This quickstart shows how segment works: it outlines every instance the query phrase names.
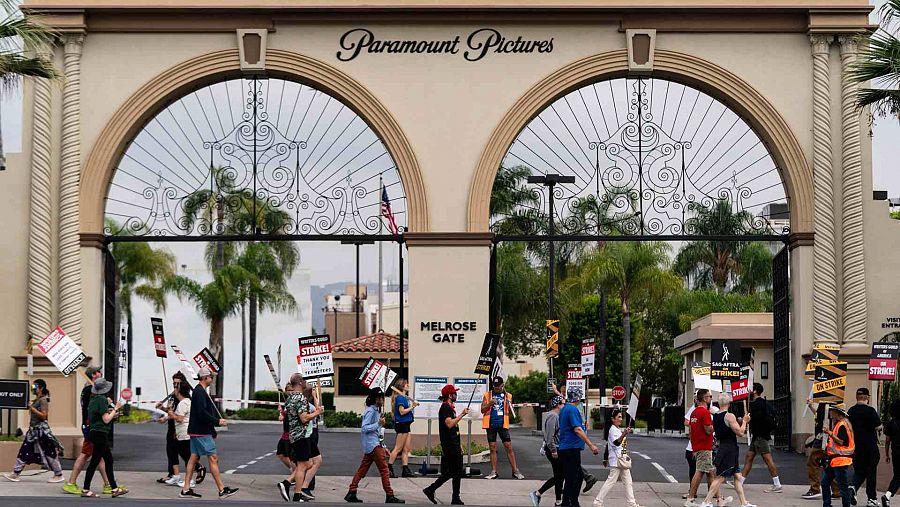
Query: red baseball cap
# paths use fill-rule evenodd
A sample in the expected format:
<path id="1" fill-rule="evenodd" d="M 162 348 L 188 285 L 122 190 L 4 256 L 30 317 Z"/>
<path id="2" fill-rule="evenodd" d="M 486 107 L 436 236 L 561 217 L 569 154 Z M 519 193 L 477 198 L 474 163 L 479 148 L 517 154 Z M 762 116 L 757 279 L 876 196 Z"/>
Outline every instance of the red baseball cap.
<path id="1" fill-rule="evenodd" d="M 441 396 L 447 396 L 452 393 L 455 393 L 459 391 L 459 389 L 449 383 L 442 388 L 441 392 Z"/>

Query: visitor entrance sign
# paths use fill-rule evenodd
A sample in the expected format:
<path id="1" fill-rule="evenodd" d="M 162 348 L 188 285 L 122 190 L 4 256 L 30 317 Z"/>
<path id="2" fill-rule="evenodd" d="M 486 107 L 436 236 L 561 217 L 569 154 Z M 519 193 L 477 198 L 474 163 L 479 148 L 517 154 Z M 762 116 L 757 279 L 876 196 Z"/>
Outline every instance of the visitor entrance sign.
<path id="1" fill-rule="evenodd" d="M 316 335 L 299 338 L 299 349 L 300 353 L 297 358 L 299 372 L 306 378 L 315 378 L 326 377 L 334 375 L 333 355 L 332 350 L 330 336 L 326 334 L 324 335 Z"/>
<path id="2" fill-rule="evenodd" d="M 46 337 L 37 346 L 53 364 L 60 371 L 65 375 L 72 373 L 87 357 L 80 347 L 58 326 Z"/>
<path id="3" fill-rule="evenodd" d="M 881 380 L 894 381 L 896 378 L 898 355 L 900 352 L 900 343 L 876 343 L 872 345 L 872 350 L 869 362 L 869 380 Z"/>
<path id="4" fill-rule="evenodd" d="M 478 400 L 483 399 L 487 388 L 487 378 L 454 378 L 454 386 L 459 390 L 457 394 L 459 399 L 473 399 Z M 482 420 L 482 413 L 478 410 L 471 410 L 468 415 L 469 419 Z"/>
<path id="5" fill-rule="evenodd" d="M 438 412 L 442 402 L 440 400 L 441 390 L 448 382 L 448 377 L 415 376 L 413 384 L 413 393 L 414 397 L 420 404 L 414 408 L 414 416 L 418 419 L 433 419 L 438 417 Z"/>

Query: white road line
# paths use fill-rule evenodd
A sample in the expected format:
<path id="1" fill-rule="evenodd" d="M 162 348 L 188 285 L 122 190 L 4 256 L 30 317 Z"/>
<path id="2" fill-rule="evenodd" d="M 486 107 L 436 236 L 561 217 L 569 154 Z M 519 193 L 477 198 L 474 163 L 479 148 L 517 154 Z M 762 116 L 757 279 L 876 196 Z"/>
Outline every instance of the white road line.
<path id="1" fill-rule="evenodd" d="M 651 462 L 652 466 L 654 466 L 667 481 L 671 483 L 676 483 L 679 482 L 662 467 L 662 466 L 655 462 Z"/>
<path id="2" fill-rule="evenodd" d="M 247 465 L 252 465 L 257 463 L 258 462 L 254 460 L 247 462 Z"/>
<path id="3" fill-rule="evenodd" d="M 235 469 L 231 469 L 224 472 L 224 474 L 233 474 L 237 471 Z"/>
<path id="4" fill-rule="evenodd" d="M 270 453 L 272 452 L 265 454 L 264 457 L 270 457 L 275 453 Z M 261 459 L 263 458 L 259 458 L 257 459 Z"/>
<path id="5" fill-rule="evenodd" d="M 646 460 L 651 460 L 651 459 L 648 455 L 641 453 L 636 452 L 633 454 L 635 454 L 641 457 Z"/>
<path id="6" fill-rule="evenodd" d="M 266 455 L 255 458 L 257 461 L 262 460 L 267 456 L 264 456 Z"/>
<path id="7" fill-rule="evenodd" d="M 245 465 L 241 465 L 237 466 L 237 469 L 243 469 L 247 467 L 249 465 L 243 464 Z"/>

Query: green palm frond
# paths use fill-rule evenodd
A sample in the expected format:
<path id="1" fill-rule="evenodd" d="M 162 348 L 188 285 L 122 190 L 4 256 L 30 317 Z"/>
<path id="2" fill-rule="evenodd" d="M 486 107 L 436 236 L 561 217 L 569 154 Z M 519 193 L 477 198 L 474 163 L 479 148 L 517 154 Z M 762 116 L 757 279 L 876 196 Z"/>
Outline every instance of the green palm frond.
<path id="1" fill-rule="evenodd" d="M 891 28 L 895 23 L 900 22 L 900 0 L 887 0 L 885 4 L 880 9 L 880 13 L 882 17 L 882 24 L 884 28 Z"/>
<path id="2" fill-rule="evenodd" d="M 56 44 L 60 39 L 59 34 L 40 22 L 40 18 L 36 16 L 23 16 L 17 12 L 0 21 L 0 46 L 6 49 L 34 48 Z"/>

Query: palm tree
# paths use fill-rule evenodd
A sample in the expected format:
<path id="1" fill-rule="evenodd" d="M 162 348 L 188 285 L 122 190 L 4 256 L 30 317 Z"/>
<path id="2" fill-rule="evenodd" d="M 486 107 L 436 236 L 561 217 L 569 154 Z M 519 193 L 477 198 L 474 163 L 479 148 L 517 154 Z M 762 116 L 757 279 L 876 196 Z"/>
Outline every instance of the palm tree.
<path id="1" fill-rule="evenodd" d="M 622 304 L 623 324 L 623 381 L 626 386 L 630 385 L 631 363 L 631 315 L 634 303 L 643 303 L 680 289 L 682 285 L 681 279 L 667 270 L 670 248 L 668 244 L 661 242 L 613 242 L 587 255 L 579 267 L 579 274 L 564 283 L 564 290 L 572 294 L 593 294 L 598 286 L 603 286 L 608 290 L 617 293 Z"/>
<path id="2" fill-rule="evenodd" d="M 58 39 L 57 34 L 38 22 L 34 16 L 26 17 L 22 15 L 16 4 L 10 0 L 0 0 L 0 10 L 4 18 L 0 21 L 0 91 L 8 92 L 17 88 L 23 77 L 32 77 L 58 80 L 59 74 L 49 59 L 40 54 L 33 56 L 25 53 L 26 49 L 41 48 L 54 43 Z M 2 145 L 2 136 L 0 136 L 0 170 L 5 169 L 5 156 Z"/>
<path id="3" fill-rule="evenodd" d="M 887 0 L 881 10 L 883 27 L 871 35 L 862 46 L 860 57 L 850 71 L 851 78 L 859 83 L 870 83 L 884 86 L 880 88 L 861 88 L 857 100 L 859 107 L 872 106 L 875 114 L 883 117 L 900 115 L 900 44 L 900 40 L 892 30 L 900 20 L 900 0 Z"/>
<path id="4" fill-rule="evenodd" d="M 127 371 L 127 385 L 132 386 L 132 370 L 130 362 L 133 358 L 133 311 L 132 298 L 137 297 L 150 303 L 156 312 L 165 311 L 167 290 L 166 281 L 175 275 L 176 265 L 175 256 L 166 250 L 152 248 L 148 242 L 114 242 L 109 249 L 115 261 L 116 269 L 115 286 L 119 311 L 119 318 L 124 317 L 128 324 L 126 341 L 129 364 Z M 107 230 L 119 231 L 122 227 L 111 219 L 106 219 Z M 118 234 L 129 235 L 132 231 L 126 228 Z"/>

